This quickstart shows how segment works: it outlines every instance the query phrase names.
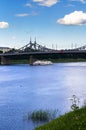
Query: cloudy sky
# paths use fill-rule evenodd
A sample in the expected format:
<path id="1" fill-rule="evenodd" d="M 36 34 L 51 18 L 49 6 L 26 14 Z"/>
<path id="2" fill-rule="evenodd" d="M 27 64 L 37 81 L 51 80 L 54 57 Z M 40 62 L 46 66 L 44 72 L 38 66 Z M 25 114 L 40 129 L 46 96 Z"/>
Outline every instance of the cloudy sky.
<path id="1" fill-rule="evenodd" d="M 86 45 L 86 0 L 0 0 L 0 46 L 6 46 L 19 48 L 28 43 L 31 36 L 33 43 L 35 38 L 36 37 L 38 44 L 44 45 L 51 48 L 65 48 L 78 47 L 84 45 Z"/>

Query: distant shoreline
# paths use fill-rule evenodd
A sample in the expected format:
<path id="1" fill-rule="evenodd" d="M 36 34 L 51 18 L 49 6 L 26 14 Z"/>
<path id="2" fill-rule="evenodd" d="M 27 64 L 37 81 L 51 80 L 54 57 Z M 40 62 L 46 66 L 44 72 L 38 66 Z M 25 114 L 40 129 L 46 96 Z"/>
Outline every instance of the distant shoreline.
<path id="1" fill-rule="evenodd" d="M 45 59 L 45 60 L 48 60 L 54 63 L 68 63 L 68 62 L 86 62 L 86 59 L 81 59 L 81 58 L 80 59 L 67 59 L 65 58 L 65 59 Z M 29 60 L 26 60 L 26 59 L 25 60 L 12 60 L 9 65 L 11 65 L 11 64 L 29 64 Z M 37 59 L 38 60 L 38 59 Z M 41 60 L 42 60 L 42 59 Z M 44 60 L 44 59 L 43 60 Z"/>
<path id="2" fill-rule="evenodd" d="M 59 63 L 72 62 L 86 62 L 86 59 L 80 59 L 82 58 L 78 59 L 52 59 L 51 61 L 54 63 Z"/>
<path id="3" fill-rule="evenodd" d="M 86 62 L 86 59 L 45 59 L 45 60 L 48 60 L 54 63 L 67 63 L 67 62 Z M 12 64 L 29 64 L 29 60 L 14 60 L 11 62 Z M 38 59 L 37 59 L 38 60 Z M 42 59 L 41 60 L 42 60 Z M 43 60 L 44 60 L 44 59 Z"/>

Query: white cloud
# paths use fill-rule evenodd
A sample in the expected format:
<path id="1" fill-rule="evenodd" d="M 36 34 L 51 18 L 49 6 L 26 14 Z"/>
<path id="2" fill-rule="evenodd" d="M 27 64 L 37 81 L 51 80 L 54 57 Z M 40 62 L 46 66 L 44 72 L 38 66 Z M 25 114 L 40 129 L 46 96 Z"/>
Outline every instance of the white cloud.
<path id="1" fill-rule="evenodd" d="M 73 2 L 74 2 L 74 1 L 83 3 L 84 5 L 86 2 L 86 0 L 69 0 Z"/>
<path id="2" fill-rule="evenodd" d="M 86 13 L 85 13 L 82 11 L 75 11 L 69 14 L 64 16 L 64 17 L 57 20 L 57 23 L 67 25 L 85 25 L 86 23 Z"/>
<path id="3" fill-rule="evenodd" d="M 35 16 L 39 14 L 33 11 L 30 13 L 17 14 L 15 16 L 20 17 L 24 17 L 31 16 Z"/>
<path id="4" fill-rule="evenodd" d="M 44 6 L 50 7 L 57 3 L 58 2 L 60 1 L 58 0 L 33 0 L 33 2 L 38 2 L 39 5 Z"/>
<path id="5" fill-rule="evenodd" d="M 68 4 L 63 7 L 72 7 L 76 6 L 72 4 Z"/>
<path id="6" fill-rule="evenodd" d="M 29 15 L 27 13 L 23 13 L 21 14 L 16 14 L 17 17 L 25 17 Z"/>
<path id="7" fill-rule="evenodd" d="M 81 3 L 85 4 L 86 2 L 86 0 L 80 0 Z"/>
<path id="8" fill-rule="evenodd" d="M 32 5 L 30 3 L 26 3 L 25 5 L 26 7 L 30 7 L 31 9 Z"/>
<path id="9" fill-rule="evenodd" d="M 8 22 L 0 22 L 0 28 L 8 28 L 9 26 Z"/>

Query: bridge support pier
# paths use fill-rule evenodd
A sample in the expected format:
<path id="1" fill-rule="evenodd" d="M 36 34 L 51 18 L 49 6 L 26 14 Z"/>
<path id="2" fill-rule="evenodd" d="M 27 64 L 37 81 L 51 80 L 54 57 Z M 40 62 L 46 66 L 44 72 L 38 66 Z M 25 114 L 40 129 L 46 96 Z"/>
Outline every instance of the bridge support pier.
<path id="1" fill-rule="evenodd" d="M 10 63 L 10 61 L 7 57 L 1 56 L 1 65 L 9 65 Z"/>
<path id="2" fill-rule="evenodd" d="M 30 57 L 29 61 L 30 65 L 33 65 L 33 63 L 35 60 L 33 56 L 31 54 Z"/>

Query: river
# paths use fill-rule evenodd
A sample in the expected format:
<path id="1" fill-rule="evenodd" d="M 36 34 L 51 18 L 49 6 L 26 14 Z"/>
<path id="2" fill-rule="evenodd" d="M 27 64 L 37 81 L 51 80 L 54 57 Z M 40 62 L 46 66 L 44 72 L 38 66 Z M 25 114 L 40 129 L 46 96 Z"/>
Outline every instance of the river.
<path id="1" fill-rule="evenodd" d="M 59 113 L 62 114 L 66 112 L 71 110 L 70 105 L 71 107 L 71 103 L 70 99 L 72 95 L 76 95 L 80 100 L 80 104 L 81 106 L 86 98 L 86 62 L 78 62 L 76 63 L 56 63 L 52 65 L 44 66 L 31 66 L 26 64 L 24 65 L 16 65 L 4 66 L 0 66 L 0 130 L 33 130 L 36 125 L 26 119 L 28 112 L 29 112 L 40 109 L 58 109 Z"/>

